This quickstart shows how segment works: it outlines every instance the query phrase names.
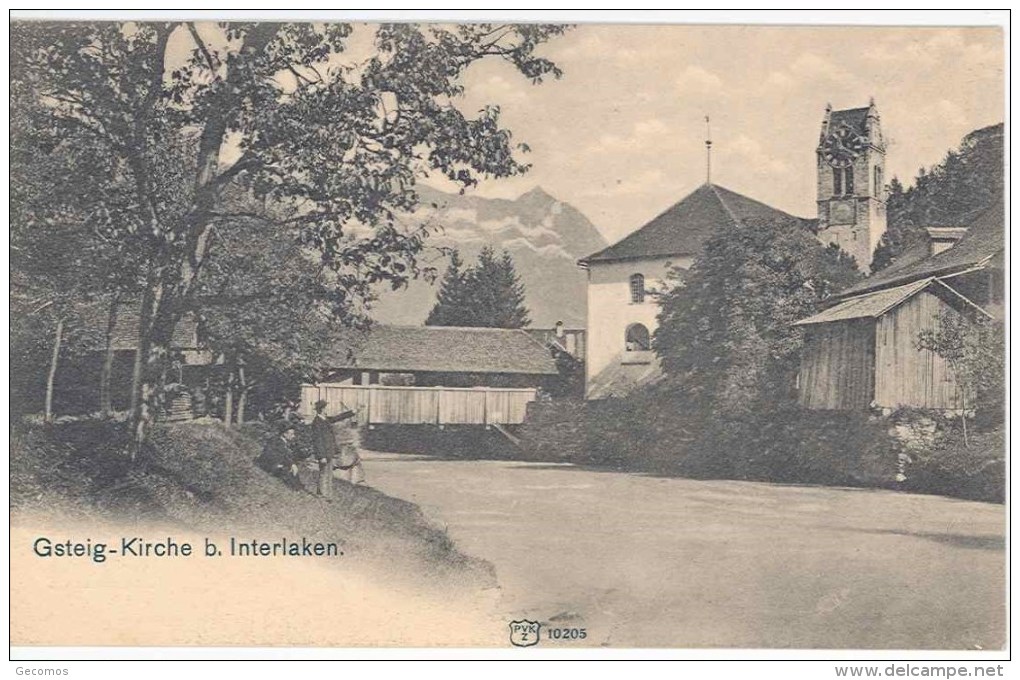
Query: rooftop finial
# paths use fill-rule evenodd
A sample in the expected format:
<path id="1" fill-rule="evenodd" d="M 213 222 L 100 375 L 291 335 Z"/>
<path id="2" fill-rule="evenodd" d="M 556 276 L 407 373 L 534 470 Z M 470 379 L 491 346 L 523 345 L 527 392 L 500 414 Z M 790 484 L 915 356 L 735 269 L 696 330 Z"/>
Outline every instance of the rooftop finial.
<path id="1" fill-rule="evenodd" d="M 705 141 L 706 149 L 706 183 L 711 185 L 711 145 L 712 147 L 711 134 L 710 119 L 708 115 L 705 116 L 706 128 L 706 137 Z"/>

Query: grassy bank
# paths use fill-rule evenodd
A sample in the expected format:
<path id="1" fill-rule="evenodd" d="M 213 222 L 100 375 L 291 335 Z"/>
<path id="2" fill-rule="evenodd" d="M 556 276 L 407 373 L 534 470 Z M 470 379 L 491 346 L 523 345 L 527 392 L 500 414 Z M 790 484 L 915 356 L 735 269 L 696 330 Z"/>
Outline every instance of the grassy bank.
<path id="1" fill-rule="evenodd" d="M 467 586 L 485 587 L 494 583 L 490 566 L 459 553 L 446 534 L 430 524 L 415 505 L 385 495 L 372 489 L 335 481 L 335 497 L 328 501 L 307 492 L 291 489 L 253 464 L 269 431 L 259 424 L 229 430 L 215 422 L 194 422 L 159 426 L 152 432 L 151 443 L 133 466 L 126 457 L 129 432 L 125 425 L 107 422 L 83 421 L 49 426 L 20 424 L 11 429 L 11 509 L 13 514 L 66 516 L 81 519 L 151 522 L 237 535 L 306 537 L 310 540 L 339 543 L 347 558 L 381 565 L 413 577 L 455 581 Z M 302 473 L 306 488 L 314 488 L 315 474 L 309 470 Z"/>

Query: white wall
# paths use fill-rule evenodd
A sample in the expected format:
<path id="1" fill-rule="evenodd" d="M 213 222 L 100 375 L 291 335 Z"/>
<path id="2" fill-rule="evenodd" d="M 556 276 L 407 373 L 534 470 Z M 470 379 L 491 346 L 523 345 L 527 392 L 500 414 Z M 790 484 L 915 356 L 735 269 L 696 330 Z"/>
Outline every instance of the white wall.
<path id="1" fill-rule="evenodd" d="M 661 288 L 667 273 L 673 265 L 686 269 L 692 265 L 693 257 L 672 257 L 589 264 L 588 277 L 588 348 L 586 360 L 586 391 L 590 393 L 593 379 L 609 367 L 620 364 L 625 347 L 625 335 L 627 327 L 633 323 L 643 323 L 652 334 L 657 326 L 656 318 L 660 307 L 651 296 L 647 294 L 643 303 L 631 302 L 630 276 L 638 272 L 645 277 L 646 290 Z"/>

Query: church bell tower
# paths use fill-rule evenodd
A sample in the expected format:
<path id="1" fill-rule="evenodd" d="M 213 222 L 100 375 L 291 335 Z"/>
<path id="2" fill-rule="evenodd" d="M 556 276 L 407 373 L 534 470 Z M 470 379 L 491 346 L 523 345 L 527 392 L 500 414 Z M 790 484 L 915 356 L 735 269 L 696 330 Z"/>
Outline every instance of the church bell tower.
<path id="1" fill-rule="evenodd" d="M 833 111 L 831 104 L 826 108 L 817 150 L 817 198 L 819 229 L 818 237 L 824 244 L 835 244 L 854 257 L 861 271 L 869 272 L 874 251 L 886 229 L 886 196 L 884 164 L 886 150 L 876 106 L 873 99 L 868 107 Z"/>

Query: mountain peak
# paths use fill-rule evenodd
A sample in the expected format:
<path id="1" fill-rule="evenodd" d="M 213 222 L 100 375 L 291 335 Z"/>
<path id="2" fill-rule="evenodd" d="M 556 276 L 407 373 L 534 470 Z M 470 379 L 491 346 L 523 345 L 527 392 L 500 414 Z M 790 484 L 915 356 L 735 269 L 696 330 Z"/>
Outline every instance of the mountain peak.
<path id="1" fill-rule="evenodd" d="M 526 192 L 518 197 L 517 201 L 522 202 L 537 202 L 548 203 L 559 202 L 556 198 L 550 194 L 540 186 L 535 186 L 535 187 Z"/>
<path id="2" fill-rule="evenodd" d="M 472 262 L 485 245 L 511 252 L 526 293 L 526 301 L 535 327 L 552 328 L 558 319 L 573 327 L 584 326 L 585 320 L 587 274 L 576 266 L 577 259 L 606 247 L 604 240 L 591 222 L 578 210 L 536 186 L 515 199 L 489 198 L 477 195 L 456 195 L 425 187 L 420 192 L 422 202 L 428 212 L 425 218 L 435 221 L 444 228 L 433 236 L 437 245 L 457 248 L 465 262 Z M 382 294 L 375 308 L 376 318 L 387 323 L 420 324 L 435 301 L 436 289 L 424 283 L 414 283 L 405 291 Z"/>

